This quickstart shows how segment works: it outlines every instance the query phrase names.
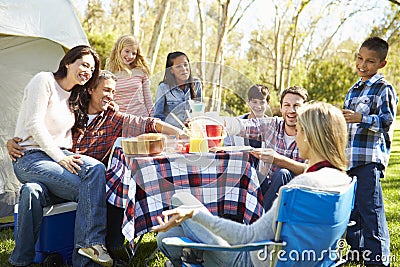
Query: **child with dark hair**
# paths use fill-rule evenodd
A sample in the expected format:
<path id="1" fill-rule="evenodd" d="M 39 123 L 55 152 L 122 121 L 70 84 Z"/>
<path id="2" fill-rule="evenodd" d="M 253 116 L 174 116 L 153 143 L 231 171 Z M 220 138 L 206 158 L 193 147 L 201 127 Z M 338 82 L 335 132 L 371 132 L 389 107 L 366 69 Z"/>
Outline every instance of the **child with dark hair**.
<path id="1" fill-rule="evenodd" d="M 348 228 L 347 239 L 352 248 L 361 251 L 369 251 L 368 259 L 363 258 L 365 266 L 389 266 L 390 250 L 390 242 L 384 208 L 380 178 L 384 178 L 384 171 L 388 164 L 393 134 L 398 98 L 393 86 L 377 71 L 387 65 L 386 57 L 388 53 L 388 43 L 379 37 L 371 37 L 363 42 L 357 54 L 356 61 L 356 68 L 360 79 L 348 92 L 345 98 L 343 114 L 347 124 L 349 138 L 346 152 L 348 156 L 349 164 L 348 172 L 349 176 L 357 176 L 358 183 L 354 209 L 351 216 L 351 220 L 355 221 L 356 225 Z"/>
<path id="2" fill-rule="evenodd" d="M 202 95 L 202 86 L 200 80 L 193 77 L 191 71 L 189 60 L 185 53 L 177 51 L 168 54 L 166 62 L 165 74 L 163 80 L 159 85 L 156 94 L 156 99 L 154 113 L 154 117 L 158 118 L 175 126 L 181 127 L 177 121 L 173 117 L 169 116 L 171 112 L 173 113 L 183 122 L 187 120 L 187 116 L 185 110 L 190 110 L 188 100 L 193 99 L 201 101 Z"/>
<path id="3" fill-rule="evenodd" d="M 266 116 L 265 113 L 269 106 L 270 100 L 270 92 L 267 86 L 259 84 L 257 84 L 250 87 L 248 91 L 248 97 L 246 102 L 250 109 L 250 112 L 239 116 L 239 118 L 244 119 L 249 119 L 262 118 Z M 224 145 L 229 146 L 233 145 L 240 146 L 242 145 L 251 146 L 255 148 L 260 148 L 262 144 L 260 140 L 254 139 L 250 139 L 237 136 L 227 136 L 224 141 Z"/>

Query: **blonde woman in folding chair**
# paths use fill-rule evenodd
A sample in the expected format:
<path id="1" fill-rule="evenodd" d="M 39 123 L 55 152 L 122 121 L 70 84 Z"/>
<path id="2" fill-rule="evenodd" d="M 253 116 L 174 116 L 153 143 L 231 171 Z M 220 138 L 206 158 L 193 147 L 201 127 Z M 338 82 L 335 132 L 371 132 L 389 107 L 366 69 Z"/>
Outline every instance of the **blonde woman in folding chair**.
<path id="1" fill-rule="evenodd" d="M 347 166 L 345 150 L 346 146 L 346 123 L 340 110 L 330 104 L 319 102 L 303 106 L 298 112 L 297 132 L 296 141 L 299 147 L 301 157 L 309 160 L 309 167 L 306 172 L 294 178 L 288 185 L 296 185 L 307 186 L 324 190 L 344 191 L 350 186 L 351 178 L 347 176 L 345 171 Z M 173 196 L 172 204 L 176 206 L 185 205 L 171 210 L 164 211 L 162 217 L 158 217 L 159 226 L 154 227 L 154 231 L 159 232 L 157 239 L 160 250 L 167 256 L 174 266 L 182 266 L 181 257 L 182 248 L 169 246 L 161 242 L 165 237 L 184 236 L 196 241 L 208 244 L 233 245 L 262 241 L 274 238 L 273 221 L 274 215 L 277 208 L 277 201 L 275 201 L 271 209 L 257 221 L 251 225 L 240 224 L 232 221 L 214 216 L 196 199 L 190 195 L 179 193 Z M 203 251 L 204 266 L 266 266 L 266 262 L 258 259 L 256 251 L 249 252 Z M 259 159 L 261 155 L 257 153 L 256 155 Z"/>

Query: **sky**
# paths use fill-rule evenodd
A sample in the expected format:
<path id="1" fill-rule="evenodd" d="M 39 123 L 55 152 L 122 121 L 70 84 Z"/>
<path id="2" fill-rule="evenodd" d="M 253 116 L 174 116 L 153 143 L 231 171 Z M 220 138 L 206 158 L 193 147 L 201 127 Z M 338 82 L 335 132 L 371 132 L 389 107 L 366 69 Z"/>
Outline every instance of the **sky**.
<path id="1" fill-rule="evenodd" d="M 344 40 L 351 38 L 356 42 L 360 42 L 366 38 L 371 27 L 377 23 L 375 18 L 382 18 L 375 15 L 380 14 L 384 14 L 384 10 L 388 8 L 389 4 L 389 0 L 378 0 L 373 2 L 375 3 L 377 8 L 373 11 L 360 13 L 352 17 L 345 23 L 343 28 L 338 33 L 332 41 L 337 44 Z M 257 25 L 261 25 L 272 26 L 272 18 L 274 15 L 274 9 L 270 0 L 255 0 L 243 17 L 237 27 L 238 30 L 242 31 L 245 35 L 242 42 L 245 46 L 250 34 L 252 28 L 257 28 Z M 87 0 L 71 0 L 82 15 L 85 12 L 87 4 Z M 363 6 L 367 3 L 371 3 L 370 0 L 354 0 L 354 7 Z M 326 22 L 328 28 L 323 30 L 329 30 L 329 23 L 333 20 L 338 19 L 338 17 L 332 16 Z M 106 10 L 110 4 L 110 0 L 102 0 L 103 6 Z M 325 0 L 316 0 L 312 2 L 317 5 Z M 188 0 L 193 2 L 194 9 L 196 7 L 196 0 Z M 338 14 L 346 11 L 338 10 Z M 314 12 L 318 12 L 318 8 L 316 7 Z"/>

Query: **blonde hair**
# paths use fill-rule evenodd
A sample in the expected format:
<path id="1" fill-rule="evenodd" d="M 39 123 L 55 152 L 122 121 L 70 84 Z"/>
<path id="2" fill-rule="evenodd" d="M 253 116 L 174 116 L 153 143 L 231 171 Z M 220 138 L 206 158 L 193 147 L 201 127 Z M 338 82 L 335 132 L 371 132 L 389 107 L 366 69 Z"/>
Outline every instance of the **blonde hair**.
<path id="1" fill-rule="evenodd" d="M 106 61 L 105 68 L 113 73 L 124 72 L 124 71 L 130 74 L 132 73 L 131 70 L 135 68 L 141 68 L 144 73 L 150 76 L 150 71 L 147 63 L 144 57 L 141 52 L 139 44 L 133 36 L 129 35 L 123 35 L 118 38 L 113 47 L 109 57 Z M 125 46 L 132 46 L 137 48 L 137 54 L 135 60 L 131 63 L 129 68 L 124 64 L 121 56 L 121 52 Z"/>
<path id="2" fill-rule="evenodd" d="M 298 109 L 298 122 L 301 129 L 304 133 L 311 149 L 341 171 L 346 171 L 347 169 L 346 149 L 347 139 L 347 128 L 345 120 L 341 111 L 337 108 L 330 104 L 322 102 L 312 102 L 314 103 L 307 104 Z"/>

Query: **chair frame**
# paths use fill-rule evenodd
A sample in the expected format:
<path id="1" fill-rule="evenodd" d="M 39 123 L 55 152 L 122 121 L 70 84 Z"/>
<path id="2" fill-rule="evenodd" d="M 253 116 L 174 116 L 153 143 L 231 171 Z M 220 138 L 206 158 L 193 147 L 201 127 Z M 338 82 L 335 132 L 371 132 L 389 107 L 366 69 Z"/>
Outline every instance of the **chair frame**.
<path id="1" fill-rule="evenodd" d="M 278 220 L 279 211 L 281 210 L 281 197 L 283 194 L 284 190 L 292 189 L 296 189 L 308 191 L 342 195 L 347 194 L 352 194 L 351 212 L 354 206 L 355 194 L 357 183 L 357 179 L 354 177 L 345 192 L 340 192 L 332 190 L 323 190 L 316 188 L 306 186 L 288 185 L 281 187 L 279 191 L 278 204 L 278 208 L 275 213 L 274 222 L 276 222 L 275 235 L 274 240 L 268 240 L 246 244 L 235 245 L 229 246 L 213 245 L 195 242 L 185 237 L 175 237 L 165 238 L 161 241 L 165 244 L 169 245 L 203 250 L 224 251 L 250 251 L 259 250 L 257 257 L 261 260 L 268 259 L 269 255 L 268 250 L 272 247 L 273 251 L 280 251 L 283 247 L 287 245 L 287 241 L 281 240 L 282 229 L 284 222 Z M 275 257 L 270 258 L 267 266 L 274 267 L 278 264 L 278 258 L 276 254 Z M 329 266 L 341 266 L 344 262 L 340 260 L 341 259 Z M 350 217 L 350 212 L 347 216 Z"/>

